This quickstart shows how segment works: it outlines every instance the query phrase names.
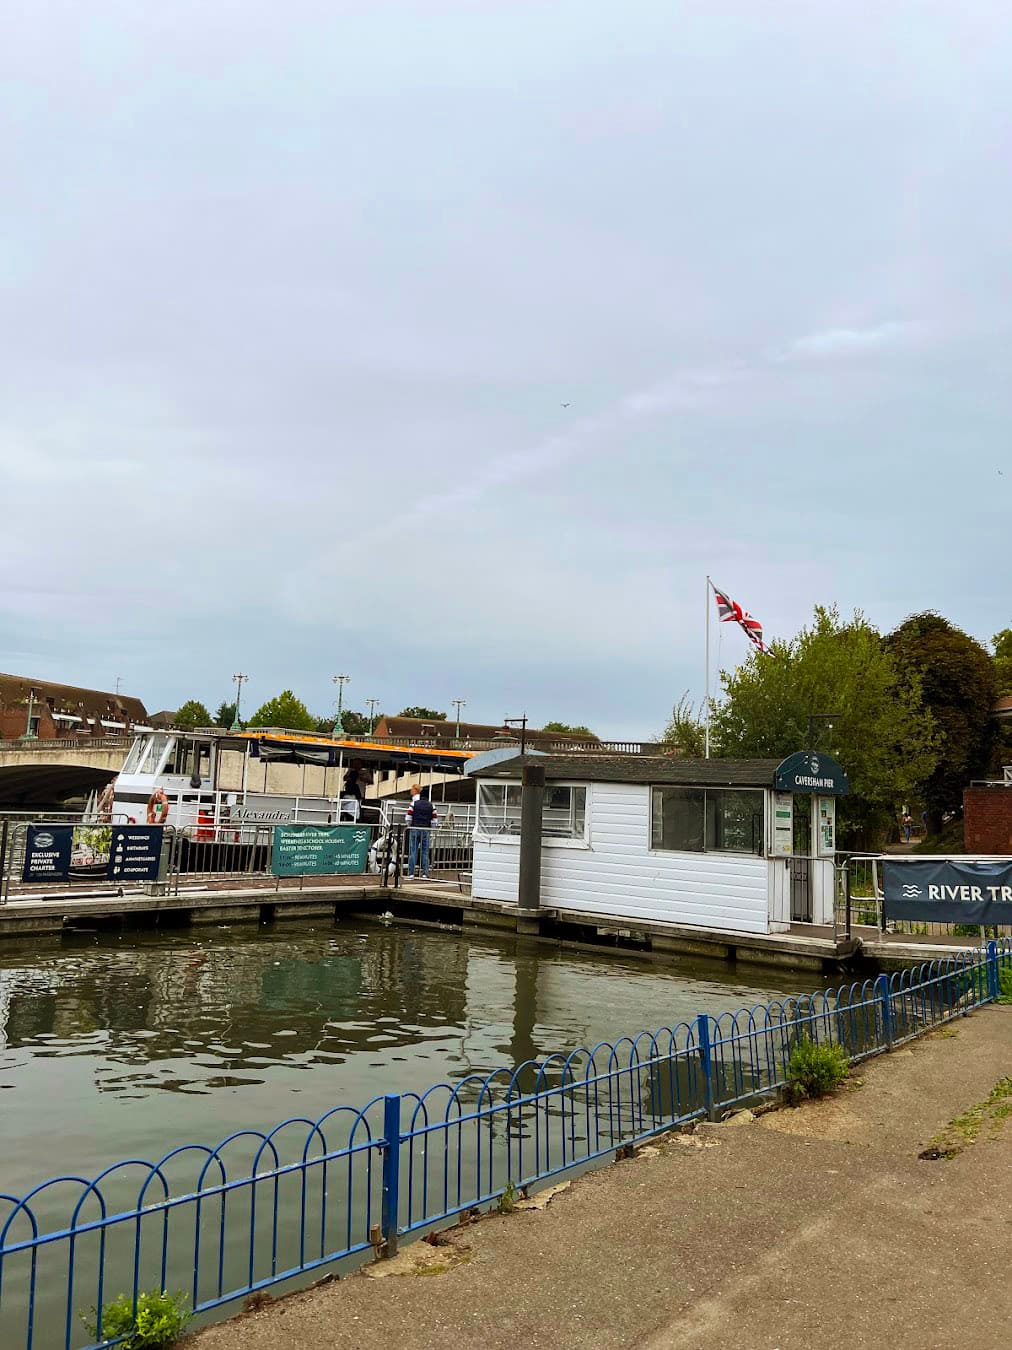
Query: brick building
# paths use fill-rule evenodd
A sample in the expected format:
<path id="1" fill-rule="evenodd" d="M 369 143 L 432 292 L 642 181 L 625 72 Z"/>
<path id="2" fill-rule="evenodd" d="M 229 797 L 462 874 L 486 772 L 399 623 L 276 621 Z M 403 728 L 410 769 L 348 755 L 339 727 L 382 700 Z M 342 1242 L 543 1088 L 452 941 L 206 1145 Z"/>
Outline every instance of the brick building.
<path id="1" fill-rule="evenodd" d="M 1006 771 L 1006 781 L 970 785 L 963 792 L 965 849 L 970 854 L 1012 855 L 1012 767 Z"/>
<path id="2" fill-rule="evenodd" d="M 113 735 L 123 735 L 135 727 L 147 725 L 146 709 L 140 699 L 125 695 L 71 686 L 22 676 L 0 673 L 0 740 L 16 740 L 27 734 L 45 740 L 73 738 L 90 739 Z"/>

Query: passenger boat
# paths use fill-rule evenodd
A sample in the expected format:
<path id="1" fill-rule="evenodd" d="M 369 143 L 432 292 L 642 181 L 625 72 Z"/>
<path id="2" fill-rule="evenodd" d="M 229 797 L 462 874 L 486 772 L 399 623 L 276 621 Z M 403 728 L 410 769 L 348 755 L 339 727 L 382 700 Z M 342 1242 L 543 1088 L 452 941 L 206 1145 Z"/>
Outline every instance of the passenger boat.
<path id="1" fill-rule="evenodd" d="M 330 737 L 279 728 L 257 728 L 240 732 L 206 729 L 193 732 L 150 731 L 137 735 L 119 774 L 97 801 L 97 819 L 169 825 L 186 831 L 190 838 L 239 841 L 255 832 L 253 827 L 290 822 L 326 824 L 347 821 L 379 822 L 380 801 L 349 791 L 351 775 L 358 775 L 360 782 L 373 781 L 379 773 L 461 775 L 473 751 Z"/>

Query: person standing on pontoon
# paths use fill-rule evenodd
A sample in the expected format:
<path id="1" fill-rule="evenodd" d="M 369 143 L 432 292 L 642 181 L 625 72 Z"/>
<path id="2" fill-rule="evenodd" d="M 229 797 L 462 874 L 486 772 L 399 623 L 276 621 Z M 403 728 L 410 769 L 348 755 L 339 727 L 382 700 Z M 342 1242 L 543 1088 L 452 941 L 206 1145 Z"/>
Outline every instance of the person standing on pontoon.
<path id="1" fill-rule="evenodd" d="M 413 800 L 406 813 L 406 819 L 409 830 L 409 853 L 408 876 L 414 877 L 420 856 L 423 879 L 429 879 L 430 844 L 432 828 L 437 824 L 437 815 L 435 807 L 429 798 L 429 787 L 422 787 L 417 798 Z"/>

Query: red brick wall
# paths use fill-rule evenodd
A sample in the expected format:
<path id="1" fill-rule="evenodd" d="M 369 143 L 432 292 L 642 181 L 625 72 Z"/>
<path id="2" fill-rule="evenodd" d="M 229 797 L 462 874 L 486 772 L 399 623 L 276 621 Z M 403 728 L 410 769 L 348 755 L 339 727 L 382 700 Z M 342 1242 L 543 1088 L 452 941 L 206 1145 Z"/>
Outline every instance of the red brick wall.
<path id="1" fill-rule="evenodd" d="M 27 707 L 15 706 L 0 707 L 0 740 L 17 740 L 27 731 Z M 47 705 L 36 702 L 33 712 L 33 718 L 39 718 L 37 734 L 38 738 L 46 740 L 55 739 L 61 735 Z"/>
<path id="2" fill-rule="evenodd" d="M 965 847 L 968 854 L 989 854 L 1012 855 L 1012 788 L 998 787 L 972 787 L 964 790 L 964 833 Z"/>

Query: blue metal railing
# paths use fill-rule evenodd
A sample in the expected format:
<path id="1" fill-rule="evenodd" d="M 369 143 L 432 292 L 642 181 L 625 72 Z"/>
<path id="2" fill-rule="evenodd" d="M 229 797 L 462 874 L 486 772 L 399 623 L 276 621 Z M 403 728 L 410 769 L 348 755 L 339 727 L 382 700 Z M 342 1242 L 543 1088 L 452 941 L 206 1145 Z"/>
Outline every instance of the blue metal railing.
<path id="1" fill-rule="evenodd" d="M 801 995 L 618 1040 L 413 1093 L 379 1096 L 360 1109 L 336 1107 L 317 1120 L 291 1118 L 268 1132 L 239 1131 L 214 1148 L 185 1144 L 154 1163 L 133 1159 L 111 1166 L 94 1179 L 61 1175 L 20 1196 L 0 1195 L 0 1344 L 7 1350 L 75 1350 L 103 1346 L 102 1304 L 127 1290 L 134 1301 L 146 1290 L 184 1290 L 192 1310 L 201 1313 L 379 1247 L 497 1199 L 509 1185 L 529 1186 L 608 1156 L 620 1147 L 778 1091 L 784 1084 L 792 1048 L 802 1037 L 841 1045 L 852 1062 L 889 1049 L 998 997 L 1000 969 L 1012 969 L 1012 943 L 1006 940 L 981 950 L 822 993 Z"/>

